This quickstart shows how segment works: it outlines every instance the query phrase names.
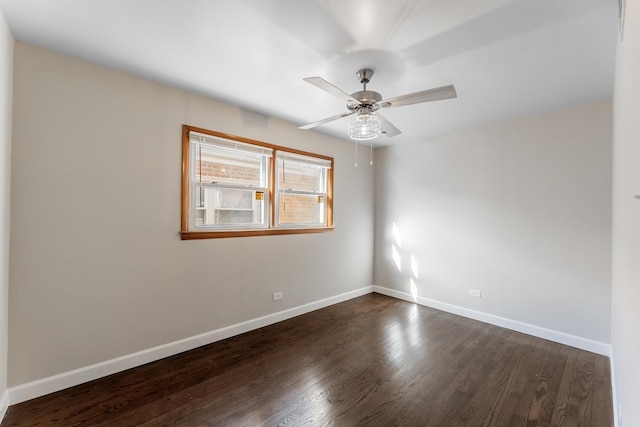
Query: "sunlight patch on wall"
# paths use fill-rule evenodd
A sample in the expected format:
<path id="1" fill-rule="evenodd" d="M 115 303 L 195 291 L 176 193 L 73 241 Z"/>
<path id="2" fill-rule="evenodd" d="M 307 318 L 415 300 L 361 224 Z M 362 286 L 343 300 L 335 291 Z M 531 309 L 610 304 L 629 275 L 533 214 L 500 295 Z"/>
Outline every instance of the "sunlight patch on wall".
<path id="1" fill-rule="evenodd" d="M 418 279 L 418 265 L 417 261 L 413 255 L 411 255 L 410 262 L 411 271 L 415 279 Z"/>
<path id="2" fill-rule="evenodd" d="M 393 240 L 391 246 L 391 257 L 398 271 L 402 273 L 402 265 L 404 261 L 406 268 L 408 263 L 407 275 L 409 279 L 409 292 L 414 302 L 417 302 L 419 294 L 418 287 L 416 283 L 419 277 L 419 265 L 416 257 L 412 254 L 408 254 L 406 249 L 402 251 L 402 234 L 398 226 L 394 220 L 391 225 L 391 229 Z"/>
<path id="3" fill-rule="evenodd" d="M 401 257 L 399 252 L 394 244 L 392 244 L 392 258 L 399 272 L 400 270 L 401 272 Z"/>
<path id="4" fill-rule="evenodd" d="M 392 231 L 395 243 L 397 244 L 398 248 L 402 248 L 402 236 L 395 222 L 393 222 L 392 227 Z"/>

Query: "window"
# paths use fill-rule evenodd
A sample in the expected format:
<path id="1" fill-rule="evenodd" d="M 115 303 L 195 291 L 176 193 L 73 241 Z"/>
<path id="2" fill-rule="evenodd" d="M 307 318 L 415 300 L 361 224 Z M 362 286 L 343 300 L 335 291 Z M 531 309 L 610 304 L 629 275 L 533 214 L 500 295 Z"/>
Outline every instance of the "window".
<path id="1" fill-rule="evenodd" d="M 327 194 L 327 175 L 331 167 L 331 162 L 327 160 L 285 152 L 277 151 L 276 157 L 277 173 L 278 180 L 277 185 L 276 199 L 277 225 L 281 227 L 316 226 L 327 226 L 327 212 L 326 208 Z"/>
<path id="2" fill-rule="evenodd" d="M 264 228 L 268 226 L 268 185 L 271 150 L 196 132 L 190 132 L 190 161 L 191 179 L 190 194 L 194 210 L 190 222 L 190 229 L 227 229 Z"/>
<path id="3" fill-rule="evenodd" d="M 333 225 L 333 158 L 287 148 L 185 125 L 183 129 L 182 153 L 182 218 L 181 233 L 182 239 L 193 239 L 277 234 L 310 233 L 332 230 Z"/>

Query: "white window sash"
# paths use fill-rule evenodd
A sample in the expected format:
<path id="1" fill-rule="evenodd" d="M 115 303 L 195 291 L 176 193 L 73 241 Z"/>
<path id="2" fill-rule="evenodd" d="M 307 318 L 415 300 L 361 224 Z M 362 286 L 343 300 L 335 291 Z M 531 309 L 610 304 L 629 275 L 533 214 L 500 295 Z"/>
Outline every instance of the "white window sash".
<path id="1" fill-rule="evenodd" d="M 191 143 L 197 143 L 199 142 L 215 146 L 217 148 L 234 153 L 242 153 L 258 155 L 266 157 L 271 157 L 274 151 L 270 148 L 226 139 L 196 132 L 190 130 L 189 135 Z"/>
<path id="2" fill-rule="evenodd" d="M 291 164 L 295 164 L 300 166 L 317 167 L 315 168 L 331 169 L 331 162 L 330 160 L 293 153 L 281 151 L 276 151 L 276 158 L 281 161 Z"/>

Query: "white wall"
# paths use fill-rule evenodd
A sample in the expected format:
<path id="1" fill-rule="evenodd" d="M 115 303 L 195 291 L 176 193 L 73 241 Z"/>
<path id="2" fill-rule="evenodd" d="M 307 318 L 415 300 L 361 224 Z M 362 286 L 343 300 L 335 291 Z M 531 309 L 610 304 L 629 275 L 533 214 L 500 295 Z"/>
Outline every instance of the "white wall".
<path id="1" fill-rule="evenodd" d="M 607 351 L 610 342 L 611 240 L 611 101 L 605 100 L 563 110 L 469 129 L 426 141 L 387 147 L 377 153 L 376 180 L 376 223 L 374 284 L 410 294 L 412 278 L 419 297 L 527 324 L 599 343 Z M 400 272 L 392 258 L 392 245 L 396 245 L 401 261 Z M 481 290 L 482 298 L 469 297 L 469 289 Z M 401 235 L 401 248 L 393 234 L 393 223 Z M 417 266 L 417 279 L 411 269 L 411 256 Z"/>
<path id="2" fill-rule="evenodd" d="M 640 387 L 640 201 L 635 197 L 640 195 L 640 54 L 640 0 L 626 0 L 626 18 L 623 41 L 618 44 L 615 93 L 614 98 L 614 171 L 613 204 L 613 281 L 612 304 L 612 340 L 616 395 L 622 410 L 623 421 L 621 425 L 627 427 L 640 426 L 640 407 L 638 403 L 638 391 Z"/>
<path id="3" fill-rule="evenodd" d="M 0 13 L 0 77 L 0 127 L 0 421 L 5 412 L 7 383 L 8 319 L 9 258 L 10 226 L 10 204 L 11 138 L 12 94 L 13 48 L 14 42 L 1 11 Z"/>
<path id="4" fill-rule="evenodd" d="M 9 385 L 14 386 L 195 335 L 372 285 L 373 247 L 373 168 L 353 168 L 353 146 L 314 132 L 297 130 L 294 125 L 18 42 L 15 46 L 12 179 L 12 206 Z M 181 241 L 178 234 L 180 223 L 181 124 L 189 124 L 335 157 L 335 231 L 319 234 Z M 274 291 L 284 291 L 285 301 L 271 302 Z"/>

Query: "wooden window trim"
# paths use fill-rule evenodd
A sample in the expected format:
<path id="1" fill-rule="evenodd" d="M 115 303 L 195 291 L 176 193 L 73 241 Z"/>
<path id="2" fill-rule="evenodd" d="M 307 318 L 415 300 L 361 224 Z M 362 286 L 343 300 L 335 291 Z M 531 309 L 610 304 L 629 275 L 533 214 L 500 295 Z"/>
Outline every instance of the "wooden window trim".
<path id="1" fill-rule="evenodd" d="M 277 145 L 229 134 L 183 124 L 182 131 L 181 208 L 181 226 L 180 235 L 182 240 L 190 240 L 220 238 L 279 235 L 323 233 L 334 230 L 333 217 L 334 159 L 331 157 Z M 189 229 L 189 214 L 190 202 L 189 198 L 190 176 L 189 163 L 190 149 L 190 131 L 259 146 L 271 149 L 273 153 L 270 159 L 270 168 L 268 188 L 269 192 L 270 214 L 269 228 L 265 229 L 233 230 L 227 230 L 213 231 L 209 230 L 197 231 Z M 275 151 L 287 152 L 331 161 L 331 167 L 327 173 L 327 226 L 323 227 L 276 228 L 275 207 L 275 193 L 276 180 Z"/>

